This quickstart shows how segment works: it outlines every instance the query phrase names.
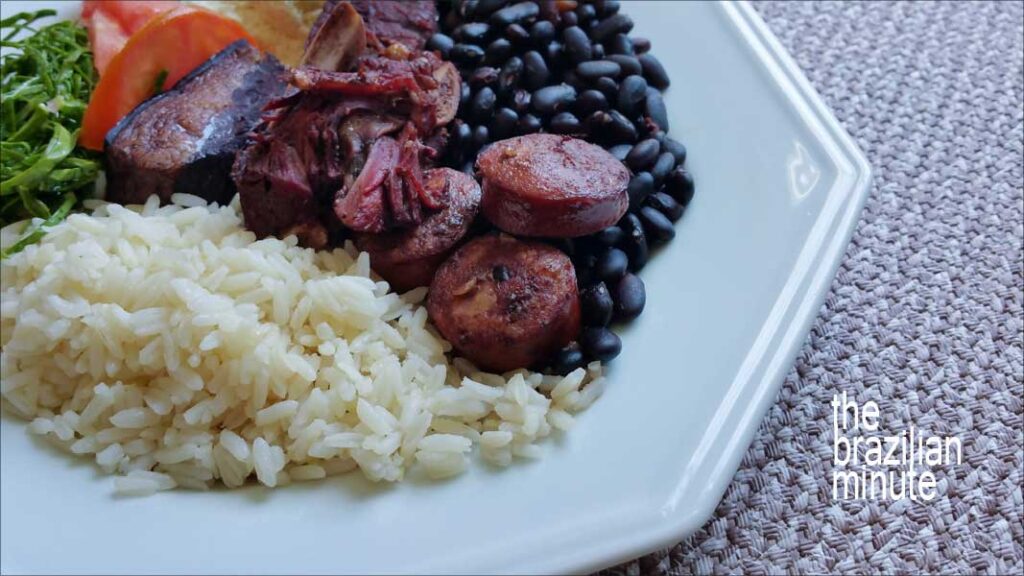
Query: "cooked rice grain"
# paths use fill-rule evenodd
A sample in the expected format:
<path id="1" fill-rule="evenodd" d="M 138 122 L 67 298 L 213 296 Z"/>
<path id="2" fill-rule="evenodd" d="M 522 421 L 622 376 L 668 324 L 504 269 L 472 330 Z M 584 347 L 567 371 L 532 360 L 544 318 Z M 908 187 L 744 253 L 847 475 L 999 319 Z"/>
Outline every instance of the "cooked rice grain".
<path id="1" fill-rule="evenodd" d="M 253 477 L 269 487 L 345 473 L 357 467 L 371 480 L 398 481 L 418 466 L 431 478 L 451 477 L 465 470 L 474 444 L 485 461 L 500 465 L 542 454 L 534 442 L 573 423 L 572 414 L 590 405 L 605 386 L 597 363 L 563 378 L 521 371 L 503 375 L 481 373 L 464 359 L 448 359 L 449 345 L 433 333 L 423 306 L 425 287 L 400 296 L 369 276 L 369 258 L 352 247 L 318 252 L 298 247 L 295 238 L 258 240 L 243 227 L 237 199 L 228 207 L 208 206 L 196 196 L 177 194 L 162 208 L 154 197 L 141 207 L 91 202 L 92 214 L 76 214 L 50 230 L 42 241 L 0 263 L 0 394 L 8 409 L 30 421 L 28 429 L 74 454 L 90 455 L 104 472 L 122 474 L 114 484 L 120 494 L 143 495 L 180 486 L 205 489 L 218 480 L 233 488 Z M 8 245 L 16 229 L 0 230 L 0 244 Z"/>

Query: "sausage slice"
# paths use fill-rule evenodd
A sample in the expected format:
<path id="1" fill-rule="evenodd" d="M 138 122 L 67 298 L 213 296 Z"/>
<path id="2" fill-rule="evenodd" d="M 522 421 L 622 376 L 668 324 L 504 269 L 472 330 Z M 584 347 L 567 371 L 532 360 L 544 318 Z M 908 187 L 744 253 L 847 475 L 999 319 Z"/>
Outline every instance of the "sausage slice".
<path id="1" fill-rule="evenodd" d="M 485 216 L 500 229 L 513 234 L 538 237 L 578 237 L 599 231 L 617 222 L 626 212 L 628 205 L 627 188 L 630 176 L 625 166 L 609 153 L 598 146 L 571 137 L 549 134 L 532 134 L 497 142 L 479 156 L 477 166 L 483 178 L 482 210 Z"/>
<path id="2" fill-rule="evenodd" d="M 500 372 L 533 366 L 547 359 L 577 336 L 580 330 L 580 308 L 574 267 L 568 257 L 556 248 L 537 242 L 518 240 L 505 235 L 490 235 L 474 239 L 455 252 L 438 270 L 431 285 L 428 301 L 429 316 L 443 336 L 463 355 L 483 369 Z"/>
<path id="3" fill-rule="evenodd" d="M 432 192 L 442 187 L 447 189 L 444 194 L 447 204 L 442 210 L 428 215 L 416 227 L 379 234 L 357 234 L 354 239 L 358 248 L 370 255 L 371 267 L 393 286 L 395 290 L 402 292 L 416 287 L 429 285 L 437 268 L 467 233 L 478 212 L 481 196 L 480 187 L 473 178 L 461 172 L 447 168 L 438 168 L 425 172 L 425 184 Z"/>

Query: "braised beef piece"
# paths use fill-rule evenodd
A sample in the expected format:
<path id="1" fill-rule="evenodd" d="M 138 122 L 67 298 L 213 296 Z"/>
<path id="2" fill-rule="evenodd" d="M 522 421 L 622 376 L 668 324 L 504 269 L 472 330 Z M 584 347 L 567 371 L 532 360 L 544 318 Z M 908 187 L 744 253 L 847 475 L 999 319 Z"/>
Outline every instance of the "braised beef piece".
<path id="1" fill-rule="evenodd" d="M 398 42 L 411 50 L 422 50 L 426 42 L 438 29 L 438 15 L 434 0 L 351 0 L 351 4 L 363 19 L 370 43 L 379 49 Z M 334 5 L 344 3 L 340 0 L 327 0 L 321 14 L 313 24 L 310 38 L 314 37 L 319 29 L 328 18 Z"/>
<path id="2" fill-rule="evenodd" d="M 239 153 L 233 169 L 247 227 L 259 236 L 297 234 L 304 246 L 325 247 L 333 230 L 344 229 L 370 233 L 412 226 L 423 220 L 425 212 L 440 210 L 446 202 L 424 184 L 423 170 L 437 153 L 437 148 L 445 142 L 444 126 L 455 116 L 461 87 L 457 69 L 430 52 L 376 47 L 367 33 L 368 53 L 353 57 L 351 39 L 366 31 L 342 29 L 327 35 L 328 26 L 342 27 L 353 24 L 348 3 L 327 3 L 319 26 L 312 29 L 306 53 L 331 55 L 313 60 L 328 63 L 354 61 L 351 69 L 338 71 L 304 66 L 292 71 L 289 82 L 300 91 L 271 105 L 248 146 Z M 347 48 L 330 42 L 347 43 Z M 380 16 L 377 9 L 367 13 Z"/>
<path id="3" fill-rule="evenodd" d="M 174 192 L 188 192 L 223 204 L 230 201 L 236 190 L 230 174 L 235 155 L 245 142 L 247 135 L 260 120 L 261 112 L 267 103 L 282 96 L 287 88 L 285 68 L 271 55 L 262 53 L 243 39 L 230 45 L 184 77 L 169 90 L 142 103 L 116 125 L 107 135 L 105 143 L 107 178 L 107 199 L 118 203 L 141 203 L 154 192 L 165 202 Z"/>

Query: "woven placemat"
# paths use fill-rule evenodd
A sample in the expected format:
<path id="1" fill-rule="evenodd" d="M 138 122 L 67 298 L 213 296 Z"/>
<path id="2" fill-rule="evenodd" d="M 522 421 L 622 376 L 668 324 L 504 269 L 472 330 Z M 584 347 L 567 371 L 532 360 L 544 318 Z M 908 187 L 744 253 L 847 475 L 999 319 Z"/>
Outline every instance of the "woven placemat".
<path id="1" fill-rule="evenodd" d="M 875 170 L 874 188 L 825 304 L 799 357 L 711 521 L 679 545 L 609 570 L 607 574 L 951 573 L 1024 573 L 1023 483 L 1024 475 L 1024 259 L 1024 3 L 1009 1 L 988 3 L 923 2 L 869 3 L 770 2 L 754 5 L 865 153 Z M 963 464 L 936 470 L 940 495 L 930 503 L 831 500 L 831 398 L 842 390 L 882 406 L 882 430 L 901 431 L 912 425 L 931 434 L 959 436 L 963 443 Z"/>

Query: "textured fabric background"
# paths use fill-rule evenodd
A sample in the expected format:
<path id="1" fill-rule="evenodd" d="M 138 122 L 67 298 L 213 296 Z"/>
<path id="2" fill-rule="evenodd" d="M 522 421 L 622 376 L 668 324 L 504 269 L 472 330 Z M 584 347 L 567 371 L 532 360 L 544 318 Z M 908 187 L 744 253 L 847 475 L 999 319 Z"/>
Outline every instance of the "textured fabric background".
<path id="1" fill-rule="evenodd" d="M 829 3 L 807 2 L 759 3 L 755 6 L 868 157 L 875 171 L 874 187 L 841 268 L 805 346 L 711 521 L 678 546 L 612 569 L 609 574 L 808 573 L 1024 573 L 1024 503 L 1022 499 L 1024 428 L 1024 183 L 1024 3 L 1009 1 L 990 3 Z M 832 445 L 830 398 L 843 389 L 861 401 L 876 399 L 883 411 L 882 429 L 895 433 L 913 425 L 927 434 L 960 436 L 965 460 L 960 467 L 936 469 L 941 494 L 933 502 L 832 502 L 830 480 Z"/>

